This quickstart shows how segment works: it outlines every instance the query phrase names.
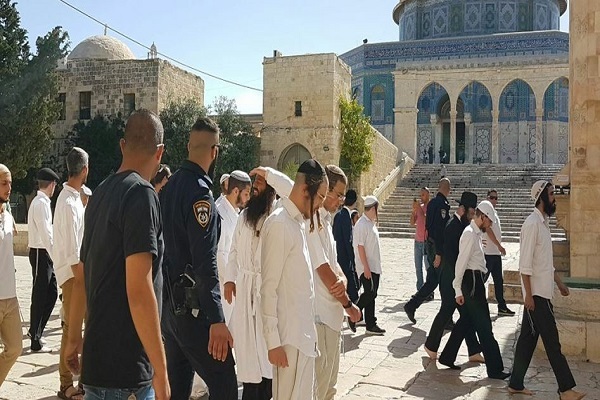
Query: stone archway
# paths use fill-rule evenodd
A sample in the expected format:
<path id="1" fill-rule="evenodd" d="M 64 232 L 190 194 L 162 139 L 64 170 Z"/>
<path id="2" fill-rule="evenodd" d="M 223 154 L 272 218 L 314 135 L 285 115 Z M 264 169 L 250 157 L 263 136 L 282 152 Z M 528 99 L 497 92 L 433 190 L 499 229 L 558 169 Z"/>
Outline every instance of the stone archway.
<path id="1" fill-rule="evenodd" d="M 536 163 L 536 102 L 535 95 L 530 85 L 523 80 L 517 79 L 510 82 L 504 89 L 500 97 L 499 112 L 499 136 L 500 140 L 499 159 L 500 163 Z"/>
<path id="2" fill-rule="evenodd" d="M 492 99 L 489 91 L 485 85 L 477 81 L 472 81 L 464 87 L 459 96 L 462 100 L 464 104 L 465 142 L 465 163 L 478 162 L 482 162 L 487 163 L 492 161 L 492 124 L 493 120 L 492 113 Z"/>
<path id="3" fill-rule="evenodd" d="M 280 156 L 278 163 L 278 169 L 282 171 L 288 169 L 297 168 L 303 162 L 308 159 L 312 158 L 311 154 L 307 148 L 302 145 L 298 143 L 294 143 L 283 150 Z"/>
<path id="4" fill-rule="evenodd" d="M 432 82 L 423 89 L 420 94 L 416 105 L 418 110 L 417 117 L 417 132 L 416 155 L 416 161 L 422 163 L 428 163 L 439 162 L 439 149 L 443 144 L 442 121 L 440 113 L 443 105 L 449 97 L 447 91 L 443 86 L 436 82 Z"/>
<path id="5" fill-rule="evenodd" d="M 568 160 L 569 134 L 569 82 L 567 78 L 561 77 L 552 82 L 546 90 L 544 95 L 543 118 L 543 153 L 542 162 L 550 164 L 566 164 Z"/>

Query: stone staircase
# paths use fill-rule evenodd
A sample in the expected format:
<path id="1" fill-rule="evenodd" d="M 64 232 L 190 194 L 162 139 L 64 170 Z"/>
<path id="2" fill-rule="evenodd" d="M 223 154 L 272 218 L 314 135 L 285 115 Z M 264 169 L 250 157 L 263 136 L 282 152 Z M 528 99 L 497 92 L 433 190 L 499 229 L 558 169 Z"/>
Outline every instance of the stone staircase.
<path id="1" fill-rule="evenodd" d="M 526 217 L 531 213 L 533 205 L 530 196 L 530 190 L 533 183 L 540 179 L 552 180 L 553 176 L 560 171 L 563 165 L 503 164 L 488 164 L 484 165 L 468 164 L 446 164 L 446 176 L 452 181 L 452 191 L 449 197 L 452 214 L 457 204 L 454 200 L 459 199 L 463 191 L 468 190 L 477 194 L 479 200 L 485 199 L 488 189 L 495 188 L 499 193 L 498 213 L 502 223 L 503 242 L 518 242 L 520 229 Z M 437 185 L 441 175 L 441 164 L 417 164 L 411 170 L 398 184 L 394 192 L 387 200 L 379 212 L 379 229 L 381 237 L 414 238 L 414 228 L 410 224 L 410 217 L 413 199 L 419 196 L 420 188 L 424 186 L 429 187 L 433 198 L 437 191 Z M 551 228 L 554 239 L 565 239 L 565 234 L 564 230 L 556 226 L 556 220 L 551 218 Z"/>

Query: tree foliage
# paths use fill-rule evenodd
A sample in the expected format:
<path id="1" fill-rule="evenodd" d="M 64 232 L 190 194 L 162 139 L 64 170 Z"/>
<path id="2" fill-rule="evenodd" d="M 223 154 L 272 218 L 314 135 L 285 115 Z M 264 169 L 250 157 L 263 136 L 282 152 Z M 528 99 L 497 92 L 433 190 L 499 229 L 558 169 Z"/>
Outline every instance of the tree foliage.
<path id="1" fill-rule="evenodd" d="M 122 158 L 119 143 L 124 133 L 125 122 L 120 115 L 114 116 L 110 116 L 96 115 L 94 118 L 86 122 L 80 121 L 73 126 L 73 130 L 67 135 L 67 146 L 66 151 L 68 151 L 74 146 L 80 147 L 89 153 L 89 164 L 90 166 L 87 185 L 91 188 L 94 189 L 108 176 L 118 170 Z"/>
<path id="2" fill-rule="evenodd" d="M 341 112 L 341 128 L 342 136 L 340 166 L 346 170 L 352 179 L 358 178 L 362 173 L 367 171 L 374 161 L 373 157 L 372 146 L 375 136 L 370 123 L 369 118 L 364 115 L 363 108 L 355 99 L 349 100 L 341 96 L 339 101 Z"/>
<path id="3" fill-rule="evenodd" d="M 67 55 L 68 35 L 58 26 L 43 37 L 36 38 L 37 53 L 32 54 L 26 32 L 20 25 L 20 18 L 15 4 L 8 0 L 0 0 L 0 159 L 11 169 L 14 179 L 25 178 L 28 169 L 39 167 L 44 157 L 53 144 L 52 124 L 58 119 L 60 112 L 60 104 L 56 101 L 58 90 L 56 70 L 57 62 Z"/>

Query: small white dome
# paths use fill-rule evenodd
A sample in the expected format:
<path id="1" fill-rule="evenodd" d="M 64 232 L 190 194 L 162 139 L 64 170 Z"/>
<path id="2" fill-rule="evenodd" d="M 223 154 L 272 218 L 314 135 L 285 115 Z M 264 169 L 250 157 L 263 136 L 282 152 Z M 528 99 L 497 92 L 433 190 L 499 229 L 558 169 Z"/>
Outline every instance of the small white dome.
<path id="1" fill-rule="evenodd" d="M 77 59 L 97 59 L 116 60 L 135 59 L 136 57 L 127 45 L 115 38 L 104 35 L 96 35 L 88 38 L 79 43 L 70 54 L 68 58 L 72 60 Z"/>

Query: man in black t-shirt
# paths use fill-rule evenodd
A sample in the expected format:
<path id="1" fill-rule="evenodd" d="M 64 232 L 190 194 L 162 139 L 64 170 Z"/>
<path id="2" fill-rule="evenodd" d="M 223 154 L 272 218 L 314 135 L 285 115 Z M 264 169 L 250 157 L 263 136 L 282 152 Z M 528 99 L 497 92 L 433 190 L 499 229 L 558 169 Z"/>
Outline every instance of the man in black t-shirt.
<path id="1" fill-rule="evenodd" d="M 77 350 L 81 342 L 81 326 L 86 304 L 87 314 L 81 371 L 86 397 L 111 399 L 122 398 L 149 399 L 170 399 L 170 390 L 167 375 L 165 354 L 161 338 L 157 299 L 162 294 L 154 292 L 153 281 L 161 274 L 160 267 L 162 255 L 162 223 L 158 197 L 149 182 L 158 168 L 163 152 L 163 127 L 157 116 L 148 110 L 139 110 L 130 115 L 125 128 L 125 134 L 120 144 L 123 160 L 119 170 L 98 186 L 86 209 L 84 234 L 79 265 L 74 271 L 75 277 L 71 307 L 69 338 L 66 355 L 70 368 L 79 373 L 79 364 Z"/>

